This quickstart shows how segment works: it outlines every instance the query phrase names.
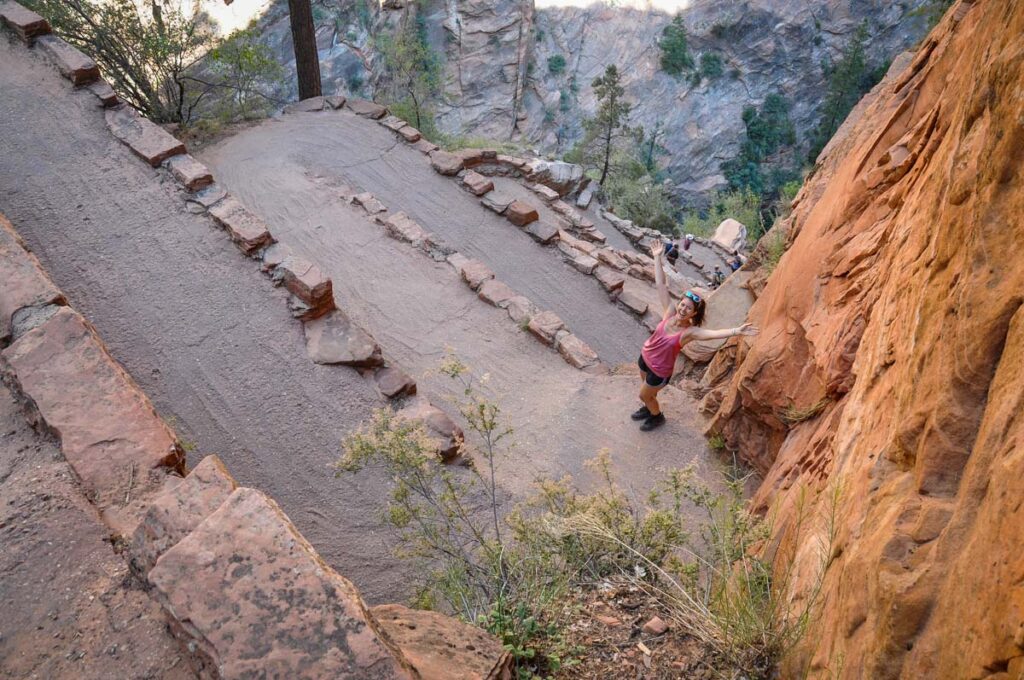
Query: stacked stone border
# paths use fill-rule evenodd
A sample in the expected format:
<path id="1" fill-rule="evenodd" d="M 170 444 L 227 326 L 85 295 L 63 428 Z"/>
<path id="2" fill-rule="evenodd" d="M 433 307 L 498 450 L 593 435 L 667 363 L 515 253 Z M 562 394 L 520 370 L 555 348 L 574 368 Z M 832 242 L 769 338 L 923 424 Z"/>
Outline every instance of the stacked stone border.
<path id="1" fill-rule="evenodd" d="M 465 671 L 464 677 L 509 678 L 510 658 L 498 640 L 477 629 L 434 613 L 414 611 L 392 604 L 368 609 L 354 585 L 327 565 L 274 501 L 259 491 L 239 486 L 216 456 L 208 456 L 189 473 L 180 441 L 125 370 L 115 361 L 90 323 L 72 308 L 5 217 L 0 217 L 0 377 L 20 400 L 32 425 L 54 436 L 85 495 L 94 504 L 138 579 L 161 605 L 195 672 L 205 678 L 237 678 L 272 673 L 279 677 L 449 678 L 453 667 Z M 180 143 L 155 125 L 121 108 L 107 121 L 114 133 L 154 167 L 168 160 L 167 169 L 185 186 L 218 192 L 205 168 L 183 153 Z M 50 33 L 45 19 L 13 2 L 0 2 L 0 20 L 29 45 L 51 45 L 47 54 L 73 84 L 90 88 L 104 106 L 110 106 L 90 60 Z M 299 315 L 320 319 L 334 309 L 329 280 L 294 260 L 286 267 L 283 260 L 273 267 L 297 301 L 292 303 Z M 219 218 L 243 252 L 250 255 L 277 247 L 263 224 L 239 205 L 227 202 Z M 431 642 L 413 632 L 439 630 L 472 642 L 437 654 Z"/>

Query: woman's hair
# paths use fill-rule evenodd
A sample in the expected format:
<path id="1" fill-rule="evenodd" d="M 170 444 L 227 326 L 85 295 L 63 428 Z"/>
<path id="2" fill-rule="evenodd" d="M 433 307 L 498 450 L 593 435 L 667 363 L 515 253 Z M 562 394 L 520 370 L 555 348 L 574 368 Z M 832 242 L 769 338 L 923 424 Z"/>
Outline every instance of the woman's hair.
<path id="1" fill-rule="evenodd" d="M 697 326 L 701 326 L 704 320 L 706 309 L 706 301 L 703 296 L 697 296 L 700 298 L 700 302 L 695 302 L 690 298 L 691 303 L 693 303 L 695 307 L 695 313 L 691 320 L 692 325 Z M 692 292 L 691 290 L 686 292 Z M 694 295 L 698 295 L 695 292 Z"/>

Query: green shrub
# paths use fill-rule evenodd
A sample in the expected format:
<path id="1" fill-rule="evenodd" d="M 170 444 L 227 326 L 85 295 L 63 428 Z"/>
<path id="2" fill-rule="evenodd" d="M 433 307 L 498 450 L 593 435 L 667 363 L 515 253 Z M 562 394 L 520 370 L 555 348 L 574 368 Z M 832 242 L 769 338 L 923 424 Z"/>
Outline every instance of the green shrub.
<path id="1" fill-rule="evenodd" d="M 711 197 L 709 206 L 705 209 L 687 211 L 682 218 L 681 232 L 710 237 L 721 222 L 728 218 L 735 219 L 747 227 L 748 233 L 752 238 L 757 238 L 763 229 L 761 215 L 761 199 L 748 188 L 719 192 Z"/>
<path id="2" fill-rule="evenodd" d="M 566 60 L 564 56 L 560 54 L 556 54 L 547 59 L 547 65 L 549 73 L 553 75 L 558 75 L 564 72 L 566 65 Z"/>
<path id="3" fill-rule="evenodd" d="M 688 42 L 684 23 L 681 15 L 676 15 L 671 22 L 663 30 L 659 45 L 661 52 L 660 62 L 662 70 L 671 75 L 677 77 L 694 68 L 694 61 L 688 49 Z"/>
<path id="4" fill-rule="evenodd" d="M 721 58 L 717 53 L 710 52 L 706 52 L 701 55 L 700 64 L 700 72 L 703 77 L 712 80 L 721 76 L 724 71 L 723 62 Z"/>

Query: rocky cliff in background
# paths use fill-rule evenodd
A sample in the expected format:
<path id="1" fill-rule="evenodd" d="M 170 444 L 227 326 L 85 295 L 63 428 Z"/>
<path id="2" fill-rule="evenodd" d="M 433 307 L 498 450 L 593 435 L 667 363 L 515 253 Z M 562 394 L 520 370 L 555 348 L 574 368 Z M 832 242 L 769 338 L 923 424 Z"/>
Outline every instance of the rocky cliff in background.
<path id="1" fill-rule="evenodd" d="M 765 475 L 754 506 L 776 508 L 776 569 L 795 558 L 790 596 L 797 601 L 815 591 L 827 531 L 811 518 L 835 512 L 837 533 L 826 558 L 820 616 L 789 670 L 810 667 L 811 677 L 884 678 L 1024 678 L 1024 257 L 1024 13 L 1018 0 L 960 0 L 907 64 L 896 64 L 888 77 L 857 109 L 824 152 L 814 176 L 804 185 L 791 218 L 776 228 L 788 233 L 788 250 L 762 288 L 749 317 L 762 328 L 758 337 L 719 355 L 708 370 L 710 428 Z"/>
<path id="2" fill-rule="evenodd" d="M 750 0 L 740 3 L 721 0 L 697 0 L 693 3 L 594 3 L 578 6 L 544 0 L 431 0 L 421 5 L 433 49 L 444 58 L 444 91 L 436 107 L 439 128 L 446 133 L 515 141 L 556 157 L 571 148 L 582 132 L 581 122 L 596 106 L 590 84 L 611 63 L 619 66 L 628 97 L 634 104 L 633 124 L 662 130 L 659 140 L 668 152 L 661 158 L 683 197 L 724 186 L 719 164 L 736 156 L 744 136 L 743 107 L 760 104 L 768 94 L 782 94 L 792 106 L 791 115 L 801 143 L 815 126 L 826 89 L 822 62 L 836 60 L 862 21 L 870 27 L 865 53 L 872 66 L 884 64 L 922 39 L 926 22 L 911 13 L 927 0 Z M 393 30 L 403 12 L 412 11 L 400 0 L 388 0 L 381 9 L 373 0 L 319 0 L 314 7 L 325 93 L 354 93 L 372 97 L 382 63 L 372 36 Z M 660 70 L 659 38 L 680 4 L 689 37 L 690 52 L 698 64 L 701 54 L 715 54 L 722 59 L 722 76 L 694 85 L 687 77 L 675 78 Z M 286 3 L 246 0 L 261 15 L 262 33 L 281 61 L 294 70 Z M 551 74 L 547 61 L 559 55 L 566 60 L 563 72 Z M 283 98 L 294 98 L 295 92 L 281 92 Z"/>

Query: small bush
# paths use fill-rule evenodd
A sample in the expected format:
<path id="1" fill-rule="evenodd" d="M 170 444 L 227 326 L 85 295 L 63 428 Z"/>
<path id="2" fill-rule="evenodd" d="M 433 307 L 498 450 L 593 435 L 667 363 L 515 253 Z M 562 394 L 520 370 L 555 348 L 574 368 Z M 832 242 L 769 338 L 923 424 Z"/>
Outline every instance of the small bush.
<path id="1" fill-rule="evenodd" d="M 823 398 L 805 407 L 798 407 L 794 404 L 790 404 L 782 413 L 782 420 L 790 424 L 795 424 L 817 417 L 829 402 L 828 398 Z M 785 243 L 784 238 L 776 238 L 775 241 L 783 243 L 781 247 L 784 253 Z M 780 251 L 779 257 L 781 257 Z"/>
<path id="2" fill-rule="evenodd" d="M 566 64 L 566 60 L 564 56 L 560 54 L 557 54 L 547 59 L 547 65 L 549 73 L 553 75 L 557 75 L 562 74 L 565 70 Z"/>
<path id="3" fill-rule="evenodd" d="M 721 58 L 717 53 L 710 52 L 706 52 L 701 55 L 700 64 L 700 72 L 703 77 L 712 80 L 721 76 L 724 71 L 723 62 Z"/>
<path id="4" fill-rule="evenodd" d="M 764 237 L 765 252 L 763 266 L 768 274 L 774 271 L 786 249 L 786 237 L 777 229 L 770 232 Z M 789 416 L 783 416 L 784 421 L 790 422 Z"/>
<path id="5" fill-rule="evenodd" d="M 763 229 L 760 212 L 761 200 L 748 187 L 737 191 L 718 192 L 711 197 L 710 205 L 705 210 L 690 210 L 683 215 L 681 228 L 684 233 L 691 233 L 699 236 L 710 237 L 721 222 L 729 218 L 737 220 L 747 228 L 749 234 L 756 238 Z"/>

